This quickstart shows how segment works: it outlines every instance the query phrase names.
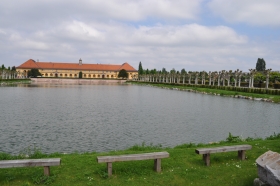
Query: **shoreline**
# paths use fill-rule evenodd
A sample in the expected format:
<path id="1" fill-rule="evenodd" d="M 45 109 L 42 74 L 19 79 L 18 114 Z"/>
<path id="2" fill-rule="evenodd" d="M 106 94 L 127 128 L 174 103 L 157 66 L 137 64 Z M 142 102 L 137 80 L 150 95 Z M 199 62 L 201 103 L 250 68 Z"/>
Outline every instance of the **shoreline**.
<path id="1" fill-rule="evenodd" d="M 78 79 L 72 79 L 54 78 L 31 78 L 31 82 L 34 83 L 48 83 L 65 84 L 122 84 L 126 82 L 128 80 L 120 79 L 82 79 L 84 78 Z"/>
<path id="2" fill-rule="evenodd" d="M 142 86 L 147 86 L 151 87 L 160 88 L 171 90 L 184 91 L 196 93 L 202 93 L 200 94 L 219 96 L 235 98 L 250 100 L 256 101 L 260 101 L 274 103 L 280 103 L 280 95 L 261 94 L 233 91 L 226 90 L 205 88 L 195 87 L 190 87 L 177 85 L 161 84 L 146 83 L 131 82 L 131 81 L 127 83 L 129 83 Z"/>

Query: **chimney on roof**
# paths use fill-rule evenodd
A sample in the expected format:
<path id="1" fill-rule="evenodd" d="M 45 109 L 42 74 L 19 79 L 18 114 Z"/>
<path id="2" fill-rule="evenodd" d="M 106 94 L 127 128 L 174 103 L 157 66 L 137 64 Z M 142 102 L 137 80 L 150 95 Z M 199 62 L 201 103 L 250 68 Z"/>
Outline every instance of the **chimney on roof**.
<path id="1" fill-rule="evenodd" d="M 79 61 L 79 65 L 82 65 L 82 59 L 80 57 Z"/>

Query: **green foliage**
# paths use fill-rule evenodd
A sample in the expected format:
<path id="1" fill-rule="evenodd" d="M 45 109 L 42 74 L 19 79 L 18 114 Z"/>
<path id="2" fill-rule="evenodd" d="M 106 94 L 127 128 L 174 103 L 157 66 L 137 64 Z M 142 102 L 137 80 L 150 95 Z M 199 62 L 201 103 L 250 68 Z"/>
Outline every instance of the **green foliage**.
<path id="1" fill-rule="evenodd" d="M 150 72 L 148 68 L 147 68 L 145 72 L 145 74 L 150 74 Z"/>
<path id="2" fill-rule="evenodd" d="M 173 148 L 184 148 L 182 149 L 187 148 L 192 148 L 198 146 L 196 144 L 189 142 L 191 143 L 186 144 L 178 145 Z"/>
<path id="3" fill-rule="evenodd" d="M 259 71 L 264 71 L 266 68 L 266 63 L 264 59 L 262 58 L 258 58 L 256 65 L 256 70 Z"/>
<path id="4" fill-rule="evenodd" d="M 257 82 L 261 83 L 265 81 L 266 79 L 265 75 L 263 73 L 257 72 L 254 77 L 254 80 Z"/>
<path id="5" fill-rule="evenodd" d="M 17 158 L 24 159 L 24 158 L 37 159 L 46 157 L 46 155 L 41 152 L 41 149 L 34 146 L 33 147 L 31 146 L 28 147 L 21 150 Z"/>
<path id="6" fill-rule="evenodd" d="M 41 74 L 38 69 L 30 69 L 32 70 L 28 70 L 28 77 L 34 77 L 41 76 Z"/>
<path id="7" fill-rule="evenodd" d="M 6 153 L 0 152 L 0 160 L 9 160 L 13 159 L 13 155 L 12 157 L 11 155 Z"/>
<path id="8" fill-rule="evenodd" d="M 156 74 L 157 72 L 157 70 L 156 69 L 152 69 L 151 71 L 150 69 L 150 74 Z"/>
<path id="9" fill-rule="evenodd" d="M 142 141 L 142 144 L 140 145 L 136 144 L 128 149 L 129 150 L 138 151 L 153 150 L 158 150 L 162 148 L 162 146 L 160 145 L 153 145 L 151 142 L 151 144 L 147 146 L 144 141 L 143 143 Z"/>
<path id="10" fill-rule="evenodd" d="M 118 77 L 123 78 L 128 78 L 128 74 L 126 70 L 125 69 L 121 69 L 119 72 Z"/>
<path id="11" fill-rule="evenodd" d="M 176 71 L 173 67 L 171 71 L 170 69 L 170 73 L 172 74 L 175 74 L 176 72 Z"/>
<path id="12" fill-rule="evenodd" d="M 140 75 L 144 74 L 144 69 L 143 71 L 141 60 L 139 63 L 138 72 L 139 76 Z"/>
<path id="13" fill-rule="evenodd" d="M 165 68 L 162 68 L 162 73 L 164 74 L 168 73 L 167 72 Z"/>
<path id="14" fill-rule="evenodd" d="M 184 68 L 181 70 L 181 74 L 186 74 L 187 73 L 185 69 Z"/>
<path id="15" fill-rule="evenodd" d="M 227 142 L 232 143 L 240 142 L 243 140 L 238 136 L 233 136 L 229 131 L 229 135 L 226 139 Z"/>
<path id="16" fill-rule="evenodd" d="M 11 70 L 14 71 L 16 71 L 16 69 L 14 65 Z"/>
<path id="17" fill-rule="evenodd" d="M 56 177 L 55 175 L 50 176 L 46 176 L 42 174 L 36 174 L 38 175 L 34 175 L 32 178 L 33 183 L 37 185 L 42 185 L 40 184 L 49 185 L 53 183 Z"/>
<path id="18" fill-rule="evenodd" d="M 266 138 L 266 140 L 271 140 L 280 139 L 280 133 L 279 133 L 276 135 L 275 131 L 274 134 Z"/>
<path id="19" fill-rule="evenodd" d="M 271 72 L 270 75 L 269 81 L 272 82 L 277 83 L 278 82 L 279 84 L 280 80 L 280 73 L 278 72 Z"/>
<path id="20" fill-rule="evenodd" d="M 80 70 L 79 75 L 80 80 L 81 79 L 83 74 Z"/>

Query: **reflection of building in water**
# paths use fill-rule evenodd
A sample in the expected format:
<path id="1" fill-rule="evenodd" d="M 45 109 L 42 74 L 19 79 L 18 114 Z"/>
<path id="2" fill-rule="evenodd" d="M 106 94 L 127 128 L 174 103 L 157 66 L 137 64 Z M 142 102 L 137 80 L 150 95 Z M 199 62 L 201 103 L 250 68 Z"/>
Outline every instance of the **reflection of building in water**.
<path id="1" fill-rule="evenodd" d="M 27 71 L 33 69 L 38 69 L 42 76 L 42 77 L 46 77 L 69 78 L 79 78 L 79 73 L 82 72 L 82 78 L 99 78 L 116 79 L 120 70 L 125 69 L 128 74 L 128 79 L 132 79 L 138 75 L 138 71 L 133 68 L 132 66 L 127 63 L 123 63 L 122 65 L 100 64 L 82 64 L 82 60 L 80 58 L 79 63 L 69 63 L 47 62 L 37 62 L 31 59 L 29 60 L 20 65 L 21 66 L 16 67 L 19 78 L 27 78 Z"/>

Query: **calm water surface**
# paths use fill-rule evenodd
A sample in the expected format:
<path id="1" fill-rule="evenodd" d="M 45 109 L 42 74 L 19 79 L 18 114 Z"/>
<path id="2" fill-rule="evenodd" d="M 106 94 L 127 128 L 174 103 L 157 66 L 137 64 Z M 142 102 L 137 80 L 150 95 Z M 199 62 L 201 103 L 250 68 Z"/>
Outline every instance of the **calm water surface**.
<path id="1" fill-rule="evenodd" d="M 221 97 L 196 93 L 133 85 L 58 85 L 43 84 L 39 85 L 21 85 L 10 87 L 0 87 L 0 152 L 16 154 L 35 143 L 44 153 L 61 152 L 71 153 L 76 151 L 80 152 L 107 151 L 125 149 L 134 145 L 142 143 L 172 147 L 184 143 L 204 143 L 225 140 L 229 132 L 244 137 L 266 137 L 274 133 L 280 133 L 280 105 L 276 104 L 263 102 Z"/>

